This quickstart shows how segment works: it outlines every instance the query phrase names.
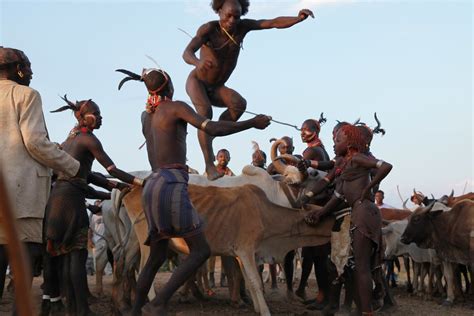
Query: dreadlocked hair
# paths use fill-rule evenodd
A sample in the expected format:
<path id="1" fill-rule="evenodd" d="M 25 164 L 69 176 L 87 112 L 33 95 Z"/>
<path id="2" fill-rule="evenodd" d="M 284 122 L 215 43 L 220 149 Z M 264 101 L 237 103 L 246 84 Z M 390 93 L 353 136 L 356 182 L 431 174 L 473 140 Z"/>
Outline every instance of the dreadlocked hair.
<path id="1" fill-rule="evenodd" d="M 361 131 L 361 130 L 358 126 L 350 124 L 349 124 L 342 126 L 339 131 L 344 133 L 346 135 L 347 139 L 348 147 L 354 149 L 359 152 L 365 152 L 366 150 L 366 141 L 364 136 Z"/>
<path id="2" fill-rule="evenodd" d="M 84 110 L 89 103 L 93 103 L 92 99 L 87 100 L 77 101 L 74 103 L 67 99 L 67 95 L 66 94 L 60 98 L 68 104 L 50 112 L 51 113 L 56 113 L 61 112 L 67 110 L 71 110 L 74 112 L 75 118 L 79 120 L 82 115 L 84 114 Z"/>
<path id="3" fill-rule="evenodd" d="M 249 12 L 248 11 L 249 5 L 250 5 L 249 0 L 212 0 L 211 5 L 212 9 L 217 13 L 222 7 L 226 1 L 237 1 L 241 6 L 242 11 L 242 15 L 244 15 Z"/>

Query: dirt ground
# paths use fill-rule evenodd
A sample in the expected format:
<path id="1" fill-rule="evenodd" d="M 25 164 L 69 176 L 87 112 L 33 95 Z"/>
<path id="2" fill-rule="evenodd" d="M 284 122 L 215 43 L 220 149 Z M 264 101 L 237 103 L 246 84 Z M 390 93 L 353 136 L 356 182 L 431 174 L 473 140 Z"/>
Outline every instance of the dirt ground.
<path id="1" fill-rule="evenodd" d="M 404 273 L 399 275 L 398 288 L 392 289 L 398 305 L 390 310 L 376 314 L 379 315 L 409 316 L 436 315 L 463 315 L 470 316 L 474 315 L 474 309 L 470 308 L 473 302 L 456 303 L 454 307 L 444 307 L 439 304 L 442 299 L 427 299 L 406 293 Z M 215 295 L 203 302 L 192 298 L 189 303 L 178 303 L 178 295 L 174 296 L 170 304 L 170 315 L 182 316 L 203 315 L 256 315 L 251 306 L 237 309 L 230 306 L 228 300 L 228 289 L 219 287 L 215 289 Z M 265 283 L 265 296 L 272 315 L 320 315 L 320 312 L 306 310 L 304 305 L 300 302 L 289 302 L 286 298 L 286 291 L 284 283 L 278 283 L 278 289 L 272 290 L 269 283 Z M 99 315 L 111 316 L 111 298 L 112 276 L 104 276 L 104 295 L 91 302 L 91 309 Z M 11 315 L 13 297 L 9 291 L 5 290 L 4 297 L 0 305 L 0 315 Z M 33 293 L 35 300 L 35 305 L 38 310 L 41 302 L 41 289 L 42 277 L 34 279 L 33 288 Z M 307 294 L 310 299 L 316 295 L 316 284 L 314 279 L 310 279 Z M 170 277 L 170 272 L 160 272 L 156 278 L 157 284 L 163 284 Z M 88 276 L 90 289 L 95 295 L 95 276 Z M 348 315 L 341 312 L 336 315 Z"/>

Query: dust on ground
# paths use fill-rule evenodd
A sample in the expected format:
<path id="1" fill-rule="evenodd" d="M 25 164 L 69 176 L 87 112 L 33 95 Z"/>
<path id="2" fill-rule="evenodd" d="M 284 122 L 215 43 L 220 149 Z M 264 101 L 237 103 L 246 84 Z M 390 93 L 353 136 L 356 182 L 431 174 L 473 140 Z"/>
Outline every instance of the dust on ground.
<path id="1" fill-rule="evenodd" d="M 472 316 L 474 312 L 472 301 L 458 302 L 452 307 L 445 307 L 440 305 L 442 298 L 428 298 L 406 293 L 404 273 L 400 274 L 397 288 L 391 289 L 397 302 L 397 306 L 385 311 L 377 313 L 377 315 L 411 316 L 436 315 L 459 316 Z M 178 302 L 178 294 L 174 295 L 169 306 L 169 315 L 183 316 L 204 315 L 256 315 L 251 304 L 241 308 L 234 308 L 229 304 L 228 288 L 219 286 L 218 276 L 216 282 L 217 287 L 213 289 L 216 293 L 212 297 L 208 297 L 206 301 L 199 301 L 193 298 L 187 303 Z M 284 283 L 278 283 L 278 289 L 270 289 L 270 283 L 265 283 L 265 298 L 272 314 L 277 316 L 290 315 L 320 315 L 320 312 L 307 310 L 300 301 L 288 301 L 286 297 L 286 287 Z M 104 294 L 91 300 L 90 306 L 93 311 L 99 315 L 108 316 L 113 316 L 111 295 L 112 285 L 112 276 L 104 276 Z M 5 289 L 4 296 L 0 305 L 0 315 L 11 315 L 13 297 L 11 292 Z M 41 303 L 41 291 L 42 277 L 36 277 L 33 283 L 34 304 L 38 311 Z M 309 281 L 309 285 L 306 290 L 307 298 L 314 298 L 316 294 L 316 283 L 313 276 Z M 172 273 L 166 272 L 159 272 L 155 280 L 156 284 L 161 285 L 167 281 Z M 96 295 L 95 276 L 88 276 L 88 281 L 91 292 Z M 340 312 L 335 315 L 349 315 L 346 313 Z M 216 271 L 216 277 L 221 274 Z M 294 287 L 298 286 L 296 281 Z"/>

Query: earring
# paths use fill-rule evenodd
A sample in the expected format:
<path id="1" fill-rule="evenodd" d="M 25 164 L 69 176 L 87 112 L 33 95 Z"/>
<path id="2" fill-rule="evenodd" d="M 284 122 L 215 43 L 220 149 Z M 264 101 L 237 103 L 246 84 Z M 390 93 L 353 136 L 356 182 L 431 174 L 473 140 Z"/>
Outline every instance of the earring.
<path id="1" fill-rule="evenodd" d="M 17 73 L 20 78 L 24 78 L 24 75 L 22 71 L 20 69 Z"/>

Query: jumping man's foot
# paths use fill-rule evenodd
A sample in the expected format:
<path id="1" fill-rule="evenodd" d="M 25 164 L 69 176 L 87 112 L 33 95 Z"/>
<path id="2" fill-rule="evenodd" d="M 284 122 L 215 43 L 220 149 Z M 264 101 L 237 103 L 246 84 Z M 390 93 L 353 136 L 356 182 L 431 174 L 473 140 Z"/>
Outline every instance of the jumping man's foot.
<path id="1" fill-rule="evenodd" d="M 212 181 L 217 179 L 223 176 L 223 174 L 220 174 L 217 170 L 217 168 L 213 165 L 206 167 L 206 171 L 208 180 Z"/>

